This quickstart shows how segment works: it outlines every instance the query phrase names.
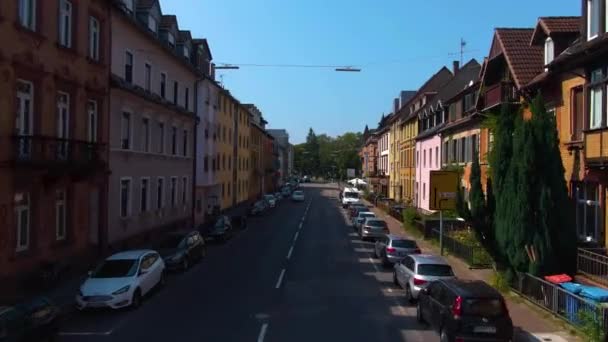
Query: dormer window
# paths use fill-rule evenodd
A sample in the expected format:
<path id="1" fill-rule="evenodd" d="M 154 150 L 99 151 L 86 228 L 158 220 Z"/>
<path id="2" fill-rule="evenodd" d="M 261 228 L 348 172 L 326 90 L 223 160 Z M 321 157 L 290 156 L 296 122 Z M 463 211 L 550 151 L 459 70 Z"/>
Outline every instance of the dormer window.
<path id="1" fill-rule="evenodd" d="M 190 58 L 190 52 L 187 46 L 185 46 L 184 45 L 183 50 L 184 57 L 189 58 Z"/>
<path id="2" fill-rule="evenodd" d="M 148 18 L 148 26 L 149 30 L 155 33 L 157 33 L 158 28 L 158 24 L 156 19 L 151 15 L 149 15 Z"/>
<path id="3" fill-rule="evenodd" d="M 588 41 L 598 36 L 600 32 L 600 0 L 587 0 L 587 35 Z"/>
<path id="4" fill-rule="evenodd" d="M 554 47 L 554 43 L 551 37 L 549 37 L 545 40 L 544 53 L 544 64 L 547 65 L 551 63 L 554 59 L 554 51 L 555 51 Z M 547 68 L 545 68 L 545 71 L 547 71 Z"/>
<path id="5" fill-rule="evenodd" d="M 134 11 L 134 0 L 122 0 L 123 3 L 126 9 L 131 13 Z"/>
<path id="6" fill-rule="evenodd" d="M 169 45 L 173 48 L 175 47 L 175 36 L 170 32 L 169 31 L 167 37 Z"/>

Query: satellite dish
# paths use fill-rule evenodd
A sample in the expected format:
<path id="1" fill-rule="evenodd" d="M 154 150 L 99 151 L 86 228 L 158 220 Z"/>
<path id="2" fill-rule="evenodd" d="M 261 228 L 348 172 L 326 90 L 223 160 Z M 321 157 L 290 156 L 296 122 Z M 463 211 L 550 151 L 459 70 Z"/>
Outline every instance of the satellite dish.
<path id="1" fill-rule="evenodd" d="M 473 85 L 474 83 L 474 82 L 472 79 L 469 83 L 469 87 Z"/>

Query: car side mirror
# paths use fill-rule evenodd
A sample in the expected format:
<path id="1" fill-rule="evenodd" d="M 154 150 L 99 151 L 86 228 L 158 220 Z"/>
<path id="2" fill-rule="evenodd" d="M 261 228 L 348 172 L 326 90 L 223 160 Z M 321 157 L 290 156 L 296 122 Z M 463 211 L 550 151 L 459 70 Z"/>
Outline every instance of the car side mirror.
<path id="1" fill-rule="evenodd" d="M 138 276 L 140 276 L 144 275 L 148 273 L 146 270 L 140 270 L 138 274 Z"/>

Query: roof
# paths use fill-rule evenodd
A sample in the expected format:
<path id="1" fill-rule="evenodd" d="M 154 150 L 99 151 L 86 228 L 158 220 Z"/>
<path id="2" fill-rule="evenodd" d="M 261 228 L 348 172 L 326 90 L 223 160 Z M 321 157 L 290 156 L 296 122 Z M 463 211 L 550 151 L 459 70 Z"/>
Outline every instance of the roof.
<path id="1" fill-rule="evenodd" d="M 198 45 L 203 45 L 208 53 L 209 53 L 209 59 L 211 60 L 213 59 L 210 47 L 209 46 L 207 39 L 203 38 L 204 39 L 194 39 L 192 40 L 193 44 Z"/>
<path id="2" fill-rule="evenodd" d="M 153 6 L 158 0 L 138 0 L 137 3 L 137 8 L 149 8 Z"/>
<path id="3" fill-rule="evenodd" d="M 140 250 L 133 250 L 121 252 L 114 254 L 107 258 L 109 260 L 132 259 L 136 259 L 147 253 L 153 252 L 155 251 L 147 249 L 144 249 Z"/>
<path id="4" fill-rule="evenodd" d="M 466 298 L 476 297 L 495 298 L 502 298 L 502 295 L 495 289 L 483 281 L 477 280 L 447 279 L 449 280 L 441 280 L 447 287 L 451 289 L 459 295 Z"/>
<path id="5" fill-rule="evenodd" d="M 500 46 L 508 66 L 518 89 L 523 87 L 544 70 L 544 55 L 543 47 L 530 45 L 531 38 L 534 33 L 534 29 L 524 28 L 495 28 L 495 38 Z"/>
<path id="6" fill-rule="evenodd" d="M 531 40 L 531 44 L 537 44 L 544 40 L 547 37 L 553 37 L 561 35 L 578 35 L 580 32 L 580 28 L 581 16 L 563 16 L 561 17 L 543 17 L 539 18 Z"/>
<path id="7" fill-rule="evenodd" d="M 442 103 L 444 103 L 466 89 L 472 84 L 475 84 L 479 77 L 479 72 L 482 66 L 474 59 L 472 59 L 461 68 L 451 79 L 440 88 L 435 96 L 422 107 L 423 110 L 431 107 L 435 107 Z"/>
<path id="8" fill-rule="evenodd" d="M 403 110 L 405 111 L 410 104 L 421 95 L 431 92 L 436 91 L 440 87 L 450 80 L 453 76 L 453 73 L 446 67 L 444 66 L 440 69 L 423 84 L 415 95 L 404 105 L 400 111 Z M 408 120 L 416 117 L 416 112 L 411 112 L 404 120 Z M 402 112 L 398 114 L 401 116 Z"/>
<path id="9" fill-rule="evenodd" d="M 189 30 L 179 30 L 178 33 L 178 41 L 185 41 L 192 40 L 191 33 Z"/>
<path id="10" fill-rule="evenodd" d="M 416 263 L 421 264 L 440 264 L 449 265 L 449 264 L 443 257 L 435 255 L 427 254 L 412 254 L 414 255 L 410 255 Z"/>

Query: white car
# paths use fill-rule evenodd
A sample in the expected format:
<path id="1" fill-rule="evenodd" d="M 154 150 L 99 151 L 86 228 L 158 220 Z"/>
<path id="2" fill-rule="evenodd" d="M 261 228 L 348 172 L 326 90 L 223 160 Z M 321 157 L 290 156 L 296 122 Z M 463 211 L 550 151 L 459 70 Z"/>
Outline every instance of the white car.
<path id="1" fill-rule="evenodd" d="M 360 199 L 358 190 L 355 188 L 344 188 L 341 197 L 342 208 L 346 208 L 351 204 L 356 203 L 360 203 Z"/>
<path id="2" fill-rule="evenodd" d="M 141 299 L 153 289 L 164 282 L 165 263 L 157 252 L 150 250 L 134 250 L 114 254 L 102 262 L 94 271 L 90 272 L 88 277 L 81 286 L 79 292 L 76 296 L 77 309 L 96 308 L 109 308 L 116 309 L 130 306 L 137 307 L 141 303 Z"/>
<path id="3" fill-rule="evenodd" d="M 297 202 L 301 202 L 305 200 L 304 192 L 300 190 L 296 190 L 298 191 L 294 191 L 292 195 L 292 200 Z"/>

